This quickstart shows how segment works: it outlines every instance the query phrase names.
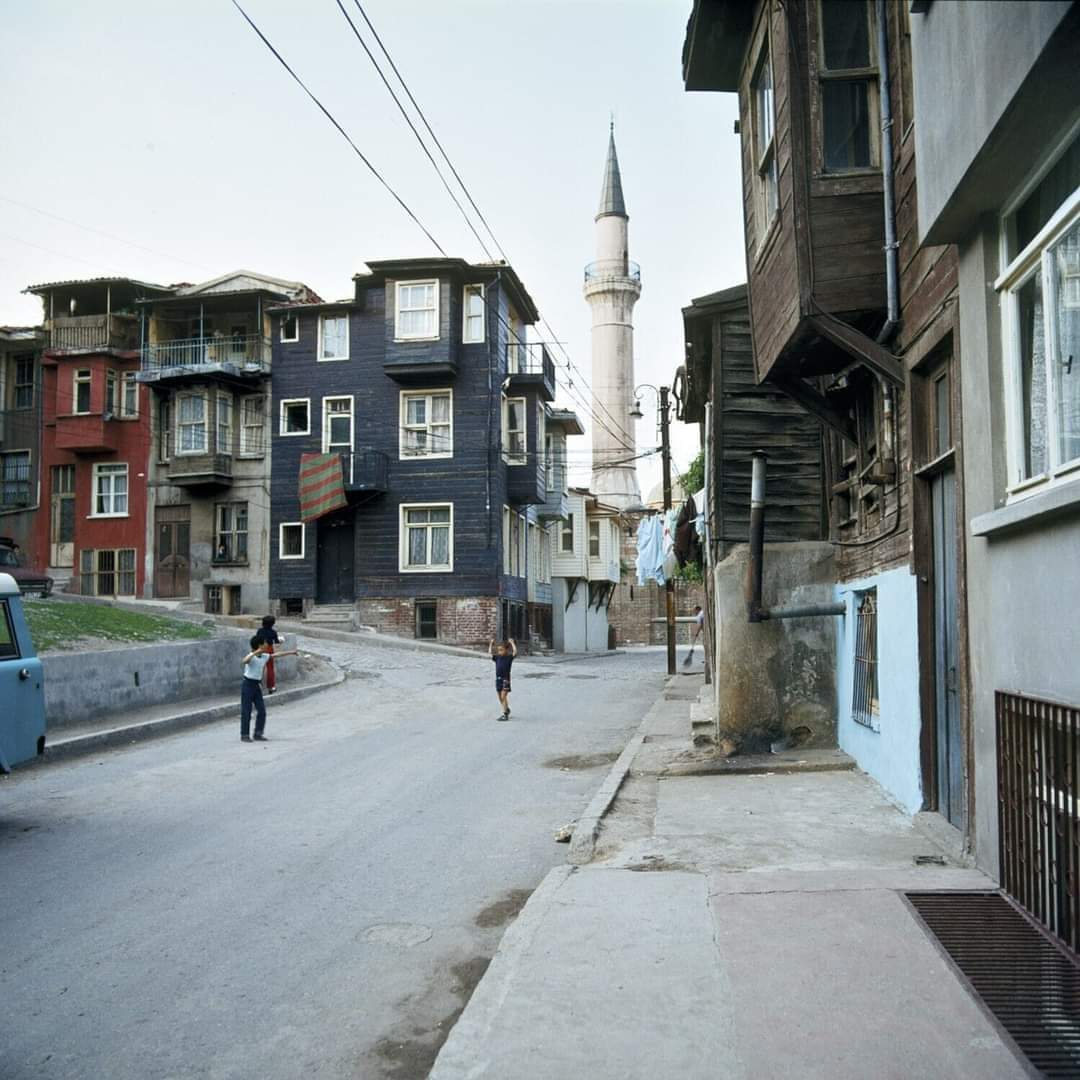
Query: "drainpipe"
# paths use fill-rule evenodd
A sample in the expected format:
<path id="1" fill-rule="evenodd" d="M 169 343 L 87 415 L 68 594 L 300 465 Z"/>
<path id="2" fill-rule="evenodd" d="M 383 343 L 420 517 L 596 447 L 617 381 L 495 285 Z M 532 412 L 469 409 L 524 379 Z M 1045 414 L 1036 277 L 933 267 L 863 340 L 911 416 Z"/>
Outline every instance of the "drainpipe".
<path id="1" fill-rule="evenodd" d="M 765 515 L 765 488 L 767 455 L 762 451 L 755 451 L 752 457 L 751 505 L 749 546 L 750 548 L 745 593 L 748 621 L 754 623 L 778 619 L 829 616 L 843 616 L 846 612 L 846 605 L 843 601 L 765 608 L 762 604 L 763 556 Z"/>

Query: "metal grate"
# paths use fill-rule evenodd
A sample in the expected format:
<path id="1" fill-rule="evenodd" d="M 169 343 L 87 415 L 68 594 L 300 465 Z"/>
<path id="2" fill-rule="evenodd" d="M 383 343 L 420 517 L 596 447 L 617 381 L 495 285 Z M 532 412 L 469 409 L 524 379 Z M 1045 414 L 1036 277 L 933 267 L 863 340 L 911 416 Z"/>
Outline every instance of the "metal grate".
<path id="1" fill-rule="evenodd" d="M 1077 802 L 1078 753 L 1080 749 L 1080 709 L 1000 691 L 996 694 L 1001 882 L 1005 891 L 1074 952 L 1080 952 L 1080 825 Z"/>
<path id="2" fill-rule="evenodd" d="M 1041 931 L 999 892 L 925 892 L 906 894 L 913 908 L 979 997 L 1023 1053 L 1042 1074 L 1051 1078 L 1080 1076 L 1080 971 L 1074 958 Z"/>
<path id="3" fill-rule="evenodd" d="M 855 651 L 854 655 L 852 717 L 856 722 L 877 730 L 879 710 L 877 676 L 876 589 L 862 593 L 857 613 Z"/>

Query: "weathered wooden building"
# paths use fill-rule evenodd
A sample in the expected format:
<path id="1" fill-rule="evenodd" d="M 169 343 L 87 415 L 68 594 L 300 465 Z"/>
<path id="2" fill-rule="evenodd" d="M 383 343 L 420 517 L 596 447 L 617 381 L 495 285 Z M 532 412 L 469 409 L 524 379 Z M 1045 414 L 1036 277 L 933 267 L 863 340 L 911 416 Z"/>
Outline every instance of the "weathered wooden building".
<path id="1" fill-rule="evenodd" d="M 970 760 L 963 690 L 965 670 L 959 429 L 955 249 L 920 245 L 917 220 L 908 4 L 836 0 L 757 0 L 753 3 L 697 0 L 688 27 L 682 62 L 686 88 L 739 94 L 747 277 L 755 377 L 781 390 L 822 425 L 824 485 L 828 500 L 827 536 L 835 550 L 835 596 L 845 603 L 836 660 L 837 731 L 840 743 L 909 809 L 936 808 L 962 832 L 966 829 Z M 769 463 L 769 484 L 778 483 L 785 468 Z M 778 509 L 770 497 L 767 519 Z"/>
<path id="2" fill-rule="evenodd" d="M 7 537 L 19 546 L 27 557 L 33 558 L 34 522 L 40 508 L 42 411 L 41 378 L 41 351 L 44 335 L 33 327 L 0 327 L 0 536 Z"/>
<path id="3" fill-rule="evenodd" d="M 274 308 L 272 528 L 271 597 L 281 611 L 317 617 L 328 607 L 388 633 L 481 645 L 500 633 L 528 640 L 530 628 L 550 626 L 550 591 L 529 587 L 530 559 L 550 566 L 543 538 L 528 529 L 542 506 L 545 521 L 557 520 L 566 504 L 548 491 L 547 409 L 555 394 L 555 366 L 544 345 L 528 341 L 526 328 L 537 322 L 536 307 L 514 270 L 506 264 L 470 264 L 457 258 L 376 261 L 355 278 L 353 296 L 340 302 Z M 333 455 L 341 462 L 345 504 L 319 516 L 302 515 L 299 482 L 303 454 Z"/>

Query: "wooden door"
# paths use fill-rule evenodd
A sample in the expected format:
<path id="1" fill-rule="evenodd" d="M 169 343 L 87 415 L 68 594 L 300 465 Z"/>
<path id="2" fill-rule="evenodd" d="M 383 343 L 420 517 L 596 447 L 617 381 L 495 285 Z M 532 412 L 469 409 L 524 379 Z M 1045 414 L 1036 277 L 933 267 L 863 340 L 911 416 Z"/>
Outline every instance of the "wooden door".
<path id="1" fill-rule="evenodd" d="M 52 466 L 52 475 L 50 517 L 50 567 L 74 567 L 75 499 L 75 465 L 70 465 Z"/>
<path id="2" fill-rule="evenodd" d="M 355 597 L 354 570 L 354 525 L 352 513 L 322 517 L 317 524 L 317 538 L 316 599 L 317 603 L 336 603 L 351 602 Z"/>
<path id="3" fill-rule="evenodd" d="M 161 598 L 188 597 L 190 587 L 190 506 L 170 506 L 157 508 L 155 515 L 156 544 L 155 549 L 155 596 Z"/>

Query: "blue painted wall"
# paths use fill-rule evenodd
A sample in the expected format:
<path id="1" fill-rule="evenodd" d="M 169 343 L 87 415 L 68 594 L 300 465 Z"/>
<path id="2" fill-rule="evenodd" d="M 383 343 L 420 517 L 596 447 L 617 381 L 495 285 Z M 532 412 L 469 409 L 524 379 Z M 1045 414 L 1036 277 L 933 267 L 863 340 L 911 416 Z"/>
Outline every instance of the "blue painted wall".
<path id="1" fill-rule="evenodd" d="M 911 814 L 923 809 L 920 753 L 919 663 L 916 578 L 904 567 L 836 587 L 836 596 L 847 603 L 847 615 L 838 624 L 837 716 L 839 746 Z M 861 593 L 870 587 L 877 590 L 878 693 L 880 706 L 874 730 L 852 720 L 853 667 L 857 613 Z"/>

